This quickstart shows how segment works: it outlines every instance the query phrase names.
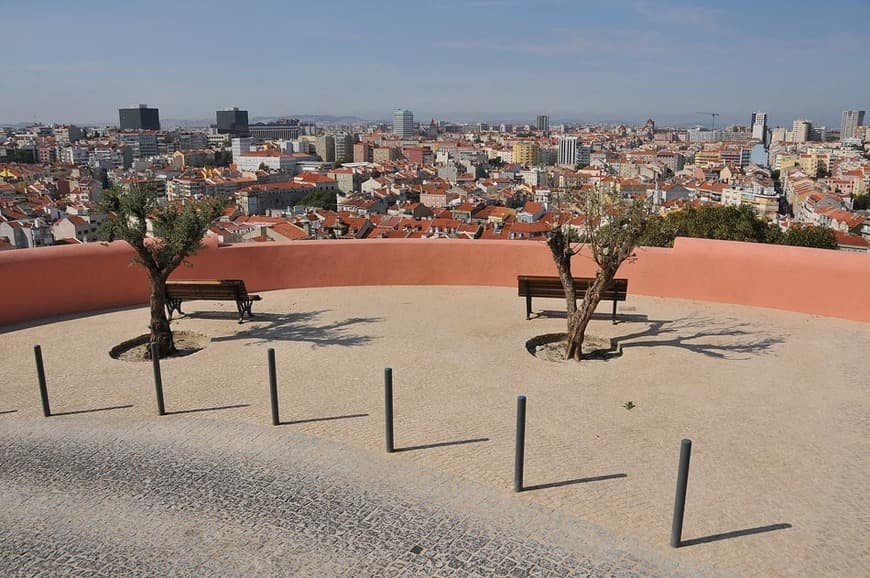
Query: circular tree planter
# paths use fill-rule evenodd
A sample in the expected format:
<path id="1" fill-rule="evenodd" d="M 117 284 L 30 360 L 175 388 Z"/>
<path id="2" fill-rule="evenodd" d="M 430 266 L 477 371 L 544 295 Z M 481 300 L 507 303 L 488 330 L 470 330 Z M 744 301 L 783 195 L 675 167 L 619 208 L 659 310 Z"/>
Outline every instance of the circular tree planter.
<path id="1" fill-rule="evenodd" d="M 148 352 L 150 334 L 145 334 L 123 342 L 112 348 L 109 353 L 111 357 L 118 360 L 135 362 L 142 361 L 149 361 Z M 177 331 L 172 333 L 176 351 L 168 358 L 182 357 L 193 354 L 205 348 L 210 342 L 210 338 L 201 334 L 184 331 Z"/>
<path id="2" fill-rule="evenodd" d="M 552 362 L 566 362 L 565 356 L 567 349 L 567 333 L 551 333 L 534 337 L 526 341 L 526 349 L 530 354 L 539 359 Z M 616 340 L 587 335 L 582 346 L 583 360 L 608 360 L 622 356 L 622 350 Z"/>

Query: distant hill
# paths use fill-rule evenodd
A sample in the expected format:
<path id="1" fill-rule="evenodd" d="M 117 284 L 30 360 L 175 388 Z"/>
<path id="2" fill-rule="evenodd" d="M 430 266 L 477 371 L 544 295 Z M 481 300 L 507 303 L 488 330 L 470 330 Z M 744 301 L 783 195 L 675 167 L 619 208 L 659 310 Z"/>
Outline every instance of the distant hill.
<path id="1" fill-rule="evenodd" d="M 353 116 L 321 115 L 299 114 L 289 114 L 278 116 L 261 116 L 250 118 L 250 123 L 264 122 L 263 123 L 273 122 L 283 118 L 295 118 L 307 122 L 313 122 L 316 124 L 356 124 L 369 122 L 368 120 Z"/>

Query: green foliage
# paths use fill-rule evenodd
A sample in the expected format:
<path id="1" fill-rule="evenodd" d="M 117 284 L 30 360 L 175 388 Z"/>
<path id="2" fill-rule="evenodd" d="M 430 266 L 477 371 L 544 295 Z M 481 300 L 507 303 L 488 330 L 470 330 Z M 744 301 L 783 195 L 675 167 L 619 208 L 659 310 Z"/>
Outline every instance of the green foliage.
<path id="1" fill-rule="evenodd" d="M 860 210 L 870 210 L 870 195 L 864 194 L 866 195 L 857 195 L 853 197 L 853 210 L 857 211 Z"/>
<path id="2" fill-rule="evenodd" d="M 624 409 L 629 410 L 629 411 L 635 408 L 637 406 L 632 402 L 634 401 L 628 401 L 623 404 Z"/>
<path id="3" fill-rule="evenodd" d="M 800 226 L 792 226 L 785 234 L 782 240 L 782 244 L 795 246 L 810 247 L 837 250 L 838 246 L 837 240 L 834 231 L 826 227 Z"/>
<path id="4" fill-rule="evenodd" d="M 182 205 L 174 204 L 162 205 L 153 190 L 140 186 L 133 186 L 127 192 L 116 189 L 106 190 L 100 206 L 109 216 L 100 228 L 99 235 L 100 239 L 109 241 L 124 240 L 136 250 L 136 261 L 147 269 L 152 275 L 159 274 L 165 279 L 185 258 L 198 250 L 201 241 L 210 224 L 221 215 L 223 204 L 220 200 L 199 201 Z M 152 226 L 155 240 L 146 242 L 148 220 Z"/>
<path id="5" fill-rule="evenodd" d="M 305 196 L 298 204 L 304 206 L 318 207 L 333 211 L 337 211 L 337 202 L 335 193 L 327 191 L 321 190 L 319 191 L 314 191 Z"/>
<path id="6" fill-rule="evenodd" d="M 641 199 L 633 200 L 623 199 L 620 193 L 613 188 L 600 187 L 585 198 L 585 208 L 582 213 L 586 224 L 586 231 L 582 236 L 591 249 L 593 258 L 603 272 L 615 274 L 622 262 L 631 257 L 640 240 L 645 234 L 652 218 L 650 202 Z M 604 222 L 603 226 L 597 225 Z"/>
<path id="7" fill-rule="evenodd" d="M 829 249 L 837 249 L 836 240 L 832 231 L 824 227 L 806 228 L 792 228 L 785 234 L 777 226 L 757 217 L 750 206 L 744 205 L 738 206 L 704 205 L 700 207 L 688 206 L 682 210 L 669 213 L 664 217 L 657 217 L 652 220 L 640 241 L 640 245 L 670 247 L 677 236 L 774 244 L 796 245 Z"/>

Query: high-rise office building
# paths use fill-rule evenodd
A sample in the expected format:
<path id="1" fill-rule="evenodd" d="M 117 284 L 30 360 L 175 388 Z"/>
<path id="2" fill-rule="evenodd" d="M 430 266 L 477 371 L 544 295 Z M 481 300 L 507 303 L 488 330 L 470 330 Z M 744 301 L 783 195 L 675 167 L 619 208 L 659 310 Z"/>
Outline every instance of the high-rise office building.
<path id="1" fill-rule="evenodd" d="M 767 132 L 766 113 L 762 112 L 752 112 L 752 122 L 751 126 L 752 134 L 752 138 L 760 141 L 767 146 Z"/>
<path id="2" fill-rule="evenodd" d="M 219 134 L 228 134 L 241 137 L 248 136 L 249 132 L 248 123 L 248 111 L 235 107 L 231 109 L 216 111 L 216 129 Z"/>
<path id="3" fill-rule="evenodd" d="M 401 109 L 394 110 L 393 134 L 401 138 L 412 138 L 414 134 L 413 126 L 414 122 L 413 117 L 413 112 L 409 110 Z"/>
<path id="4" fill-rule="evenodd" d="M 582 144 L 578 137 L 572 136 L 564 136 L 559 139 L 559 144 L 557 153 L 556 164 L 567 167 L 585 166 L 589 165 L 591 158 L 591 148 Z"/>
<path id="5" fill-rule="evenodd" d="M 799 143 L 808 142 L 812 128 L 812 123 L 809 121 L 800 119 L 793 122 L 792 138 L 792 142 Z"/>
<path id="6" fill-rule="evenodd" d="M 576 153 L 578 144 L 578 138 L 573 136 L 560 137 L 558 150 L 557 165 L 574 167 L 577 163 Z"/>
<path id="7" fill-rule="evenodd" d="M 536 127 L 537 131 L 547 134 L 549 133 L 549 115 L 538 115 L 536 118 Z"/>
<path id="8" fill-rule="evenodd" d="M 315 142 L 316 153 L 323 162 L 335 162 L 336 158 L 335 151 L 336 153 L 335 138 L 331 135 L 323 135 L 316 137 Z"/>
<path id="9" fill-rule="evenodd" d="M 348 163 L 353 162 L 353 148 L 354 140 L 352 135 L 347 133 L 340 133 L 333 136 L 334 144 L 334 161 L 337 163 Z"/>
<path id="10" fill-rule="evenodd" d="M 849 139 L 864 136 L 857 129 L 857 127 L 862 126 L 864 118 L 865 112 L 864 110 L 847 110 L 842 113 L 841 124 L 841 139 Z"/>
<path id="11" fill-rule="evenodd" d="M 134 108 L 123 108 L 119 109 L 119 118 L 121 130 L 160 130 L 159 111 L 157 108 L 150 108 L 145 104 L 141 104 Z"/>

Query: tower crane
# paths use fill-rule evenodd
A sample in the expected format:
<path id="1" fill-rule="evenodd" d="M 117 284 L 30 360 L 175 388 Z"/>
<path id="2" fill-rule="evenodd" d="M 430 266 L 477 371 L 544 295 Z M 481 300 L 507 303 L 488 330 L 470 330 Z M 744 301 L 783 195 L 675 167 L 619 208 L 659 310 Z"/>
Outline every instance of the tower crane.
<path id="1" fill-rule="evenodd" d="M 715 130 L 715 124 L 717 115 L 718 116 L 720 116 L 720 114 L 715 112 L 696 112 L 696 114 L 704 115 L 708 115 L 711 116 L 712 122 L 712 126 L 711 130 Z"/>

